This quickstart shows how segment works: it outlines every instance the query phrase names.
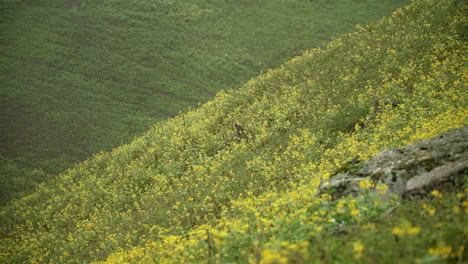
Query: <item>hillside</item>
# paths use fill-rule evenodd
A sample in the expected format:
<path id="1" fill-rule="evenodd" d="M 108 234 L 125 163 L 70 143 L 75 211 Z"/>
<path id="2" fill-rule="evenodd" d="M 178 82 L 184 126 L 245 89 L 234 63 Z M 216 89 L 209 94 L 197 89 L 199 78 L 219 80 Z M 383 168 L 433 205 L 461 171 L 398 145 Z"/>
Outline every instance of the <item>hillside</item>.
<path id="1" fill-rule="evenodd" d="M 347 0 L 289 1 L 278 0 L 232 1 L 191 0 L 187 1 L 160 0 L 148 1 L 43 0 L 35 1 L 3 0 L 0 5 L 1 19 L 1 42 L 0 119 L 0 154 L 22 167 L 40 168 L 49 173 L 57 173 L 99 151 L 109 150 L 142 134 L 158 121 L 174 116 L 210 99 L 220 90 L 235 88 L 268 68 L 276 67 L 282 62 L 308 48 L 317 46 L 335 36 L 352 31 L 356 24 L 366 24 L 390 13 L 408 0 L 378 1 L 374 0 L 356 1 Z"/>
<path id="2" fill-rule="evenodd" d="M 12 200 L 16 198 L 19 198 L 30 192 L 35 188 L 37 183 L 42 181 L 46 178 L 51 176 L 43 172 L 42 170 L 38 169 L 20 168 L 14 163 L 4 157 L 0 155 L 0 185 L 2 186 L 0 190 L 0 206 L 4 206 L 7 202 Z"/>
<path id="3" fill-rule="evenodd" d="M 318 184 L 352 160 L 366 160 L 385 149 L 411 144 L 468 124 L 465 53 L 468 8 L 462 0 L 427 1 L 415 0 L 409 7 L 395 11 L 393 15 L 328 43 L 324 47 L 311 50 L 251 80 L 238 90 L 222 91 L 200 108 L 159 123 L 141 137 L 110 152 L 103 152 L 60 175 L 56 181 L 40 185 L 35 192 L 1 209 L 2 239 L 0 261 L 8 263 L 33 263 L 37 262 L 82 263 L 97 261 L 109 263 L 201 263 L 268 263 L 341 262 L 345 261 L 391 263 L 396 259 L 401 263 L 442 263 L 447 260 L 463 262 L 467 260 L 464 244 L 466 225 L 463 220 L 468 206 L 466 202 L 467 188 L 450 193 L 433 192 L 431 198 L 412 201 L 374 200 L 370 197 L 346 198 L 332 202 L 327 195 L 315 196 Z M 339 236 L 331 231 L 343 222 L 351 227 L 348 232 Z M 397 212 L 385 216 L 389 207 Z"/>

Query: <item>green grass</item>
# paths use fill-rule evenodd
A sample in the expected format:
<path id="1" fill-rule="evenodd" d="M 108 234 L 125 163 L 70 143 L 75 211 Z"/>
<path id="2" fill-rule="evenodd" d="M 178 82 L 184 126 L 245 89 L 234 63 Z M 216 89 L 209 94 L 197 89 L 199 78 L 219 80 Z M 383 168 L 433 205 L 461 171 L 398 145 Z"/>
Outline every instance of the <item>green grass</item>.
<path id="1" fill-rule="evenodd" d="M 356 24 L 366 24 L 402 6 L 407 0 L 382 1 L 370 0 L 362 1 L 340 0 L 302 1 L 298 0 L 222 1 L 197 0 L 185 1 L 160 0 L 130 1 L 115 0 L 102 2 L 90 0 L 44 1 L 26 1 L 2 0 L 0 8 L 2 13 L 0 62 L 2 75 L 0 94 L 1 154 L 22 167 L 40 168 L 49 173 L 57 173 L 97 152 L 110 149 L 141 135 L 158 121 L 174 116 L 211 99 L 218 90 L 235 88 L 262 71 L 274 67 L 304 50 L 317 46 L 333 37 L 353 30 Z"/>
<path id="2" fill-rule="evenodd" d="M 42 181 L 50 176 L 43 171 L 39 169 L 20 168 L 14 163 L 0 155 L 0 186 L 2 186 L 2 190 L 0 194 L 0 206 L 4 205 L 9 201 L 19 198 L 30 192 L 35 188 L 37 183 Z"/>
<path id="3" fill-rule="evenodd" d="M 86 263 L 93 262 L 116 263 L 217 263 L 261 263 L 342 262 L 371 263 L 378 260 L 384 263 L 421 263 L 466 262 L 466 252 L 463 248 L 466 235 L 467 188 L 440 195 L 436 193 L 422 201 L 381 200 L 378 196 L 349 197 L 333 203 L 328 196 L 317 197 L 317 185 L 354 157 L 365 160 L 388 148 L 407 145 L 467 125 L 465 59 L 467 8 L 462 0 L 427 1 L 416 0 L 407 8 L 395 11 L 393 15 L 307 52 L 249 81 L 239 89 L 219 92 L 214 98 L 199 108 L 158 123 L 140 137 L 109 152 L 101 152 L 45 184 L 41 184 L 34 192 L 3 207 L 0 214 L 1 228 L 0 261 L 10 263 Z M 246 138 L 235 137 L 234 123 L 245 128 Z M 344 235 L 333 234 L 343 221 L 346 228 Z M 394 206 L 394 213 L 385 213 Z M 394 107 L 384 101 L 396 102 Z"/>

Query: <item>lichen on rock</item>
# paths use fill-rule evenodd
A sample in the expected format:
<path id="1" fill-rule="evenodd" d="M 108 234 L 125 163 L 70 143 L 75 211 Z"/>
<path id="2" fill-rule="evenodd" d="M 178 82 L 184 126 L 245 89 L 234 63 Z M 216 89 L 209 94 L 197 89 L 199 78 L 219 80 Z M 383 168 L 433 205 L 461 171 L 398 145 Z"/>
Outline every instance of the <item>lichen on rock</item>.
<path id="1" fill-rule="evenodd" d="M 415 144 L 399 148 L 384 150 L 371 159 L 350 170 L 339 170 L 327 180 L 321 182 L 319 189 L 319 193 L 329 193 L 335 198 L 351 195 L 356 195 L 364 192 L 359 183 L 364 180 L 372 180 L 375 185 L 381 183 L 387 185 L 390 191 L 404 197 L 422 196 L 436 188 L 444 186 L 459 186 L 463 185 L 464 177 L 468 175 L 468 155 L 467 151 L 468 147 L 468 126 L 460 129 L 452 130 L 446 133 L 428 140 L 422 141 Z"/>

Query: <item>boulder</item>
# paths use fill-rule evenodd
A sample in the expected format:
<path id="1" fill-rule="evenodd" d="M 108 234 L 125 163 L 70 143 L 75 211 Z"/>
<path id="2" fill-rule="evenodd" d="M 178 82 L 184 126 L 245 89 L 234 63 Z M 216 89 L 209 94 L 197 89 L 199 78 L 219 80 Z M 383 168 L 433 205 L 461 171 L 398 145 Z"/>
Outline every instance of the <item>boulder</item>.
<path id="1" fill-rule="evenodd" d="M 363 180 L 372 180 L 375 185 L 382 183 L 388 186 L 389 191 L 405 197 L 422 196 L 434 189 L 443 186 L 461 186 L 464 182 L 464 176 L 468 176 L 468 126 L 460 129 L 453 130 L 428 140 L 422 141 L 415 144 L 399 148 L 385 150 L 366 162 L 358 162 L 354 161 L 346 164 L 335 172 L 328 180 L 322 181 L 318 189 L 319 193 L 328 193 L 337 198 L 348 195 L 357 195 L 364 192 L 359 183 Z"/>

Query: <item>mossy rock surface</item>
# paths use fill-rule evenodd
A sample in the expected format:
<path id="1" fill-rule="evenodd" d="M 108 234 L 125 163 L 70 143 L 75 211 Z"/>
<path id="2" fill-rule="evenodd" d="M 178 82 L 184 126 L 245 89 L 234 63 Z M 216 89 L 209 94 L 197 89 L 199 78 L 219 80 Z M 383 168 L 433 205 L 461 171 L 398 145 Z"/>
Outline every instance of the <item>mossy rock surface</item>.
<path id="1" fill-rule="evenodd" d="M 382 183 L 388 186 L 391 192 L 408 197 L 418 195 L 423 195 L 433 189 L 447 185 L 454 186 L 459 186 L 463 185 L 463 177 L 468 174 L 468 140 L 468 126 L 460 129 L 450 131 L 437 137 L 400 148 L 384 150 L 370 160 L 361 164 L 346 164 L 340 168 L 327 180 L 321 183 L 319 189 L 320 193 L 330 193 L 335 197 L 342 197 L 351 194 L 359 194 L 363 191 L 359 183 L 363 180 L 372 180 L 375 184 Z"/>

